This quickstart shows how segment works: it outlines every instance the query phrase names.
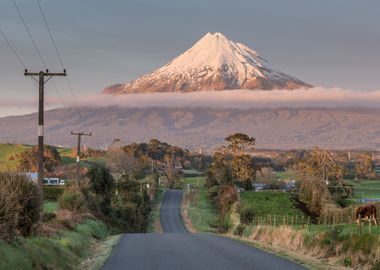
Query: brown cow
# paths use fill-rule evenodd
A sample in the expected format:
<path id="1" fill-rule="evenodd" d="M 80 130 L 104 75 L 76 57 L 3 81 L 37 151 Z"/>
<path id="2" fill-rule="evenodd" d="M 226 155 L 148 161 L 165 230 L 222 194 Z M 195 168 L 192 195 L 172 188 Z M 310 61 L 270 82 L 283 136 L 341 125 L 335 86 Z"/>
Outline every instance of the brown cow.
<path id="1" fill-rule="evenodd" d="M 375 205 L 371 204 L 372 205 L 359 206 L 356 210 L 356 222 L 357 224 L 362 226 L 362 219 L 369 222 L 374 223 L 374 225 L 377 225 L 377 210 Z"/>

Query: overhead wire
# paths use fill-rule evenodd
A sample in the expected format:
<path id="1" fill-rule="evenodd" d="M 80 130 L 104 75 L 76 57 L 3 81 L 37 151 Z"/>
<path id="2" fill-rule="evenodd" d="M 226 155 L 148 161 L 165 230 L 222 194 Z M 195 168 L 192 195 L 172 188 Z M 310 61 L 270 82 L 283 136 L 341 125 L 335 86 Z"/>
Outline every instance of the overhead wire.
<path id="1" fill-rule="evenodd" d="M 31 41 L 34 48 L 42 63 L 46 70 L 48 67 L 45 60 L 42 55 L 40 50 L 37 45 L 30 30 L 22 13 L 16 1 L 17 0 L 12 0 L 13 4 L 16 9 L 20 19 Z M 60 102 L 63 107 L 65 107 L 62 97 L 54 80 L 52 78 L 52 82 L 53 86 L 54 87 Z"/>
<path id="2" fill-rule="evenodd" d="M 37 4 L 43 20 L 46 27 L 52 43 L 60 63 L 63 69 L 66 70 L 63 59 L 59 50 L 52 31 L 47 19 L 45 13 L 39 0 L 36 0 Z M 65 76 L 69 90 L 74 102 L 74 107 L 76 110 L 79 116 L 82 129 L 83 128 L 88 128 L 88 124 L 85 121 L 81 111 L 78 104 L 77 99 L 74 93 L 73 87 L 70 78 L 67 76 Z M 95 136 L 95 141 L 98 146 L 99 149 L 101 149 L 101 144 L 100 146 L 99 142 Z"/>
<path id="3" fill-rule="evenodd" d="M 5 41 L 12 52 L 14 56 L 15 56 L 19 63 L 24 69 L 24 70 L 26 69 L 26 65 L 22 58 L 15 48 L 14 46 L 10 41 L 10 40 L 2 29 L 0 29 L 0 33 Z M 36 82 L 33 78 L 30 78 L 36 87 L 37 88 L 38 88 L 38 84 Z"/>

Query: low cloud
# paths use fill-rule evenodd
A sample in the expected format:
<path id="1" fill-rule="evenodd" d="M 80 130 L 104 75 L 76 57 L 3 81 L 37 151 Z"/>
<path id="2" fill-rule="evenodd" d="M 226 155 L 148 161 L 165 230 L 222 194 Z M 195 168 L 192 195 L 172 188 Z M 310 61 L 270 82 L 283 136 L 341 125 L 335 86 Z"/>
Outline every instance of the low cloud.
<path id="1" fill-rule="evenodd" d="M 368 92 L 351 90 L 338 88 L 329 88 L 315 87 L 317 88 L 294 90 L 276 90 L 266 91 L 242 90 L 205 91 L 189 93 L 159 93 L 129 94 L 116 96 L 100 94 L 78 97 L 75 103 L 72 99 L 46 98 L 47 108 L 61 107 L 63 102 L 64 106 L 75 106 L 104 107 L 108 106 L 131 107 L 141 108 L 148 107 L 194 107 L 227 108 L 245 109 L 254 108 L 286 108 L 319 107 L 367 107 L 380 108 L 380 90 Z M 0 100 L 0 107 L 36 108 L 37 100 L 15 99 L 13 100 Z"/>
<path id="2" fill-rule="evenodd" d="M 380 107 L 380 90 L 376 91 L 366 92 L 356 91 L 338 88 L 321 88 L 317 87 L 311 89 L 259 91 L 245 90 L 206 91 L 189 93 L 159 93 L 129 94 L 117 96 L 107 95 L 96 95 L 79 98 L 78 104 L 88 106 L 109 106 L 132 107 L 200 107 L 223 108 L 235 108 L 239 109 L 258 108 L 300 107 Z"/>

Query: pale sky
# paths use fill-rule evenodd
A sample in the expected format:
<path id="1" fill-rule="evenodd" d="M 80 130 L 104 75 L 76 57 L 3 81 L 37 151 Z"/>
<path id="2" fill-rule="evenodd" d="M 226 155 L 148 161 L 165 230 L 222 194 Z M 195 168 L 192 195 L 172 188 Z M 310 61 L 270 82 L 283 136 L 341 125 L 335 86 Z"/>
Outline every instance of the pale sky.
<path id="1" fill-rule="evenodd" d="M 337 87 L 359 91 L 380 90 L 380 15 L 380 0 L 325 0 L 317 1 L 295 0 L 260 1 L 248 0 L 175 0 L 64 0 L 40 0 L 51 28 L 71 80 L 76 96 L 84 96 L 100 92 L 105 87 L 111 84 L 127 82 L 166 63 L 190 47 L 207 32 L 221 32 L 229 38 L 247 45 L 266 58 L 271 64 L 285 72 L 313 85 L 328 87 Z M 36 111 L 36 89 L 31 81 L 23 76 L 23 69 L 0 35 L 0 116 Z M 6 35 L 31 71 L 40 71 L 43 67 L 22 24 L 15 8 L 11 0 L 1 0 L 0 5 L 0 28 Z M 35 0 L 16 0 L 43 56 L 51 71 L 61 71 L 61 67 L 50 40 Z M 65 79 L 57 78 L 55 81 L 58 91 L 63 98 L 71 95 Z M 57 98 L 57 92 L 51 84 L 47 84 L 46 91 L 48 98 Z M 31 106 L 25 106 L 26 101 Z"/>

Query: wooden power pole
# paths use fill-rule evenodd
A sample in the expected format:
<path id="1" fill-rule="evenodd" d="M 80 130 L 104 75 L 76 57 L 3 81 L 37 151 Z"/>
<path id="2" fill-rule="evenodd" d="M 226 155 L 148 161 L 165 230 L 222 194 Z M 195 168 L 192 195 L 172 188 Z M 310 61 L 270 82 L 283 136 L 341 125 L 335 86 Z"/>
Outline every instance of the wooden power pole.
<path id="1" fill-rule="evenodd" d="M 76 181 L 79 182 L 80 176 L 80 159 L 81 141 L 81 137 L 84 136 L 92 136 L 92 133 L 88 133 L 80 132 L 77 133 L 71 132 L 71 135 L 77 136 L 78 140 L 77 143 L 77 151 L 76 168 Z"/>
<path id="2" fill-rule="evenodd" d="M 24 76 L 31 76 L 38 82 L 39 86 L 39 99 L 38 122 L 38 158 L 37 156 L 38 164 L 38 187 L 40 199 L 40 221 L 42 221 L 43 197 L 43 192 L 44 170 L 44 86 L 46 82 L 55 76 L 66 76 L 66 70 L 63 71 L 63 73 L 51 73 L 47 70 L 45 71 L 41 71 L 37 73 L 32 73 L 25 69 Z M 38 77 L 38 81 L 36 78 L 33 77 Z M 46 81 L 45 77 L 48 77 Z"/>

